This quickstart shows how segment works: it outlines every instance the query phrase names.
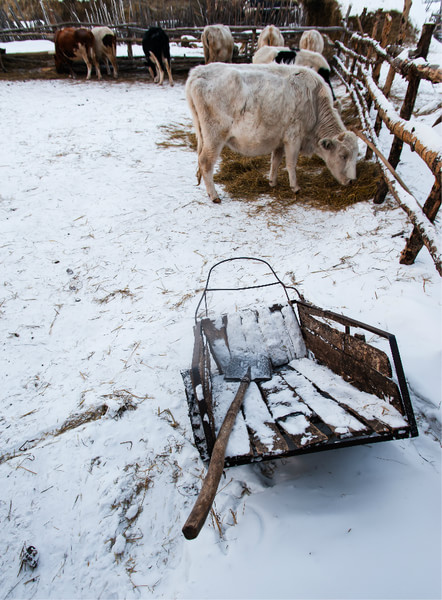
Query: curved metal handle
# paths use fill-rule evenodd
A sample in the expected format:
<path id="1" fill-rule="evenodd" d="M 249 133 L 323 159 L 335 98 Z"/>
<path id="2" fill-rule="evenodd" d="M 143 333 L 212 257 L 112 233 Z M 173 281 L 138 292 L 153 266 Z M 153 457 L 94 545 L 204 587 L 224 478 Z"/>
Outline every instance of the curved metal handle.
<path id="1" fill-rule="evenodd" d="M 302 301 L 303 297 L 297 289 L 293 286 L 288 286 L 280 279 L 271 265 L 264 259 L 253 257 L 241 256 L 243 257 L 233 257 L 226 259 L 224 259 L 214 264 L 210 269 L 207 277 L 206 284 L 195 311 L 195 323 L 197 323 L 198 317 L 198 312 L 204 299 L 205 302 L 205 308 L 206 316 L 208 315 L 207 300 L 207 292 L 222 291 L 237 291 L 261 288 L 277 285 L 281 285 L 283 288 L 288 301 L 290 304 L 290 299 L 287 290 L 290 289 L 294 290 Z M 213 271 L 223 263 L 243 260 L 259 262 L 265 264 L 271 271 L 276 280 L 277 281 L 271 283 L 234 288 L 209 288 L 210 277 L 211 277 Z"/>

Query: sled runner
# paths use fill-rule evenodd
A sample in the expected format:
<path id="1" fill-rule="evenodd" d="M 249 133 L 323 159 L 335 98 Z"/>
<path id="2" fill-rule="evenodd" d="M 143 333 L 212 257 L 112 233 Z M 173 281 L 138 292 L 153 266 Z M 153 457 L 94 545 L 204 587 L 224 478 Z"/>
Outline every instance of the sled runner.
<path id="1" fill-rule="evenodd" d="M 250 370 L 242 402 L 227 443 L 224 463 L 225 467 L 362 444 L 413 437 L 418 433 L 395 336 L 379 329 L 310 304 L 292 287 L 285 285 L 266 261 L 254 258 L 234 258 L 219 262 L 210 269 L 205 288 L 195 313 L 194 346 L 191 368 L 182 373 L 195 442 L 203 461 L 210 460 L 213 448 L 225 416 L 238 390 L 238 380 L 245 374 L 245 370 L 263 356 L 270 365 L 269 372 L 263 376 Z M 267 266 L 275 280 L 269 284 L 227 289 L 257 289 L 279 284 L 284 294 L 284 302 L 239 310 L 212 317 L 207 308 L 207 294 L 228 290 L 208 287 L 213 270 L 224 263 L 244 260 L 258 262 Z M 202 304 L 205 308 L 203 317 L 198 315 Z M 297 299 L 290 299 L 289 294 L 296 291 Z M 228 371 L 233 369 L 235 375 L 232 381 Z M 241 373 L 241 362 L 245 365 Z"/>

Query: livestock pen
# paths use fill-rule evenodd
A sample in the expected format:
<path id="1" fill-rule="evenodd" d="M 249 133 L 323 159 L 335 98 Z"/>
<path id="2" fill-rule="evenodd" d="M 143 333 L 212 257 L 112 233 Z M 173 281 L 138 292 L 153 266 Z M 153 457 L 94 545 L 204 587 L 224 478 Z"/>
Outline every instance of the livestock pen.
<path id="1" fill-rule="evenodd" d="M 357 19 L 360 31 L 356 32 L 349 28 L 347 20 L 338 26 L 317 27 L 326 40 L 324 53 L 329 59 L 335 74 L 345 85 L 357 109 L 362 130 L 361 136 L 368 147 L 366 158 L 375 154 L 384 178 L 374 196 L 374 203 L 382 203 L 388 190 L 409 216 L 413 229 L 401 256 L 401 264 L 412 264 L 424 244 L 432 257 L 438 272 L 442 274 L 441 254 L 437 246 L 437 232 L 434 224 L 441 202 L 441 150 L 437 138 L 428 128 L 415 121 L 412 116 L 420 82 L 426 80 L 438 86 L 442 81 L 442 69 L 425 61 L 435 24 L 425 24 L 415 51 L 404 57 L 401 53 L 407 29 L 410 0 L 406 0 L 399 31 L 394 44 L 390 43 L 392 19 L 391 14 L 378 11 L 370 34 L 365 33 L 362 24 L 364 15 Z M 404 143 L 420 156 L 434 177 L 434 184 L 427 198 L 416 198 L 396 172 Z M 143 57 L 133 52 L 134 46 L 141 45 L 141 37 L 145 29 L 134 23 L 117 22 L 110 25 L 116 33 L 119 45 L 127 46 L 127 55 L 118 58 L 120 72 L 135 77 L 147 76 Z M 37 54 L 3 54 L 2 68 L 5 74 L 0 77 L 8 78 L 15 74 L 52 77 L 53 55 L 45 52 Z M 185 77 L 191 68 L 204 62 L 204 57 L 185 52 L 185 48 L 198 44 L 203 28 L 199 27 L 171 27 L 165 29 L 171 42 L 184 47 L 183 55 L 174 57 L 172 63 L 173 72 Z M 0 29 L 0 40 L 53 39 L 55 29 L 65 26 L 95 26 L 103 23 L 90 21 L 86 23 L 70 22 Z M 257 39 L 263 26 L 234 25 L 230 27 L 239 51 L 234 58 L 234 62 L 249 62 L 256 48 Z M 408 80 L 408 89 L 398 111 L 389 96 L 395 74 Z M 297 45 L 303 32 L 312 28 L 301 26 L 279 26 L 288 46 Z M 395 135 L 388 158 L 381 152 L 378 138 L 382 123 Z M 381 90 L 379 81 L 382 68 L 388 68 L 388 74 Z M 376 123 L 372 127 L 370 113 L 372 105 L 377 112 Z"/>

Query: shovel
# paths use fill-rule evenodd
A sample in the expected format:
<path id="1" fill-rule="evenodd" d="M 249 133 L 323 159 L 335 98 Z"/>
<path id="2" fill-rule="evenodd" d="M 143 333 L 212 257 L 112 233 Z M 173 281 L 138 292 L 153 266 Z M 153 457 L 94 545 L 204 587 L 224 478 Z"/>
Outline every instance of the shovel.
<path id="1" fill-rule="evenodd" d="M 266 355 L 252 356 L 233 357 L 228 364 L 225 374 L 225 380 L 241 382 L 233 400 L 227 412 L 214 445 L 207 473 L 198 497 L 192 511 L 183 527 L 182 531 L 186 539 L 193 539 L 197 537 L 207 517 L 215 497 L 224 467 L 225 454 L 230 434 L 241 406 L 250 381 L 267 380 L 272 378 L 271 362 Z"/>

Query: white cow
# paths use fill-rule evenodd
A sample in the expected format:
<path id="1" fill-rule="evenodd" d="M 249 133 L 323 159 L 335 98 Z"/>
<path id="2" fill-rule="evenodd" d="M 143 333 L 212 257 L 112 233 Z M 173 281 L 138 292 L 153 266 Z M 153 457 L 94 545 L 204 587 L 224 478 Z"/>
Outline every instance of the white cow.
<path id="1" fill-rule="evenodd" d="M 333 107 L 330 91 L 321 78 L 312 69 L 271 63 L 267 65 L 229 65 L 218 63 L 197 67 L 191 71 L 186 84 L 187 99 L 191 109 L 197 137 L 198 161 L 198 181 L 203 178 L 210 200 L 220 203 L 213 181 L 214 166 L 224 146 L 246 156 L 257 156 L 271 153 L 270 186 L 276 186 L 278 168 L 284 155 L 290 183 L 294 193 L 300 190 L 296 177 L 296 166 L 299 153 L 307 155 L 317 154 L 325 161 L 330 171 L 341 184 L 346 185 L 356 177 L 356 165 L 358 146 L 356 134 L 346 130 L 337 111 Z"/>
<path id="2" fill-rule="evenodd" d="M 265 27 L 258 37 L 257 47 L 259 49 L 265 46 L 284 46 L 284 38 L 279 29 L 273 25 L 270 25 Z"/>
<path id="3" fill-rule="evenodd" d="M 102 27 L 95 27 L 91 30 L 94 37 L 94 48 L 96 57 L 99 62 L 104 61 L 108 75 L 111 75 L 110 64 L 111 62 L 113 69 L 113 77 L 118 78 L 118 70 L 116 56 L 116 37 L 114 32 L 108 27 L 104 26 Z"/>
<path id="4" fill-rule="evenodd" d="M 326 59 L 320 53 L 307 50 L 301 50 L 284 47 L 271 46 L 264 46 L 255 53 L 252 60 L 253 64 L 266 64 L 274 61 L 280 64 L 291 64 L 299 66 L 310 67 L 320 74 L 330 87 L 334 101 L 336 99 L 330 81 L 330 67 Z"/>
<path id="5" fill-rule="evenodd" d="M 308 50 L 320 53 L 322 53 L 324 48 L 324 41 L 322 36 L 317 30 L 314 29 L 303 32 L 299 43 L 300 49 Z"/>
<path id="6" fill-rule="evenodd" d="M 205 27 L 202 34 L 201 39 L 203 45 L 205 61 L 206 64 L 216 62 L 231 62 L 234 49 L 234 41 L 231 33 L 229 27 L 219 24 L 217 25 L 210 25 Z"/>

